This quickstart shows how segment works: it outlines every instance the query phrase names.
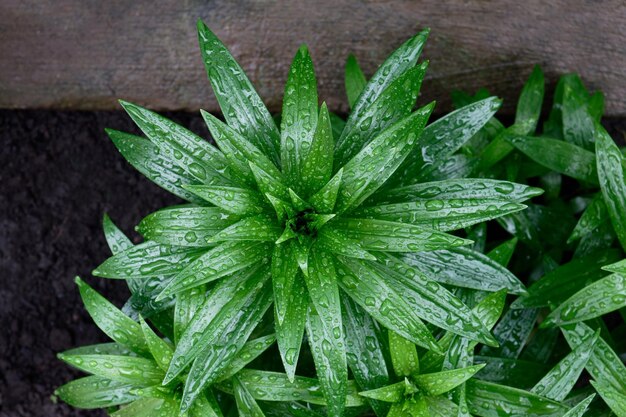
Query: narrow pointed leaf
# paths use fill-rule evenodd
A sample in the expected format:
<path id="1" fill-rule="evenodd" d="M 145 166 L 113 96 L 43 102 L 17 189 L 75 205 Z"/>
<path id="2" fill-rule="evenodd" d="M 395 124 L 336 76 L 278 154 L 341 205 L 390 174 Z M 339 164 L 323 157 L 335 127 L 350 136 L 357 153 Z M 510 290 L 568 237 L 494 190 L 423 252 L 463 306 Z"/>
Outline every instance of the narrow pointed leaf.
<path id="1" fill-rule="evenodd" d="M 234 59 L 226 48 L 210 29 L 202 22 L 198 20 L 198 35 L 201 51 L 208 77 L 220 107 L 228 125 L 262 151 L 273 161 L 277 163 L 279 154 L 279 134 L 276 124 L 241 67 Z"/>
<path id="2" fill-rule="evenodd" d="M 333 164 L 334 142 L 331 127 L 329 115 L 326 103 L 323 103 L 320 109 L 315 132 L 313 138 L 310 151 L 304 155 L 301 163 L 300 178 L 297 180 L 302 183 L 301 188 L 307 197 L 319 191 L 330 179 L 332 174 Z"/>
<path id="3" fill-rule="evenodd" d="M 534 161 L 543 166 L 557 172 L 588 183 L 594 184 L 598 184 L 598 175 L 595 163 L 595 155 L 589 151 L 576 145 L 559 140 L 545 137 L 511 136 L 507 139 L 516 148 Z"/>
<path id="4" fill-rule="evenodd" d="M 211 238 L 211 242 L 232 241 L 258 241 L 275 242 L 282 232 L 281 228 L 274 220 L 271 216 L 264 214 L 254 216 L 245 218 L 225 228 Z"/>
<path id="5" fill-rule="evenodd" d="M 411 306 L 404 300 L 404 294 L 399 293 L 373 270 L 368 262 L 352 258 L 340 257 L 340 261 L 337 265 L 338 280 L 341 287 L 348 294 L 362 307 L 377 320 L 386 327 L 420 346 L 437 351 L 440 350 L 432 335 Z"/>
<path id="6" fill-rule="evenodd" d="M 93 271 L 93 275 L 108 278 L 118 278 L 122 279 L 133 278 L 144 278 L 165 275 L 170 275 L 175 274 L 180 271 L 195 260 L 201 255 L 206 252 L 207 249 L 178 247 L 160 244 L 153 241 L 148 241 L 123 251 L 108 259 Z"/>
<path id="7" fill-rule="evenodd" d="M 480 350 L 481 355 L 494 356 L 506 358 L 518 358 L 527 341 L 537 319 L 538 313 L 538 309 L 526 309 L 516 310 L 510 309 L 502 318 L 493 330 L 493 334 L 499 343 L 498 347 L 485 346 Z"/>
<path id="8" fill-rule="evenodd" d="M 254 180 L 250 171 L 247 161 L 254 161 L 256 165 L 275 178 L 280 180 L 282 176 L 280 172 L 269 158 L 264 155 L 262 151 L 235 130 L 209 113 L 201 110 L 201 114 L 210 131 L 213 138 L 223 153 L 225 158 L 237 174 L 245 178 L 248 184 L 254 184 Z"/>
<path id="9" fill-rule="evenodd" d="M 404 72 L 388 86 L 371 105 L 363 108 L 358 113 L 355 111 L 351 112 L 341 136 L 336 145 L 335 155 L 337 168 L 352 158 L 377 136 L 390 126 L 409 115 L 415 104 L 427 67 L 427 62 Z M 382 113 L 386 117 L 379 117 Z"/>
<path id="10" fill-rule="evenodd" d="M 248 164 L 253 175 L 257 186 L 262 194 L 271 194 L 271 195 L 286 201 L 290 200 L 289 188 L 278 178 L 270 174 L 258 166 L 253 161 L 248 161 Z"/>
<path id="11" fill-rule="evenodd" d="M 419 374 L 419 360 L 416 348 L 414 344 L 401 336 L 393 332 L 388 332 L 389 342 L 389 349 L 393 368 L 396 376 L 403 377 L 409 377 Z"/>
<path id="12" fill-rule="evenodd" d="M 368 252 L 362 248 L 360 244 L 355 240 L 348 238 L 345 233 L 330 227 L 326 227 L 319 231 L 316 244 L 327 251 L 339 255 L 361 259 L 376 260 L 376 258 Z"/>
<path id="13" fill-rule="evenodd" d="M 92 318 L 95 324 L 108 336 L 113 340 L 139 354 L 148 353 L 148 348 L 144 340 L 141 326 L 123 313 L 96 291 L 78 277 L 74 280 L 78 286 L 82 300 L 89 314 Z"/>
<path id="14" fill-rule="evenodd" d="M 294 278 L 293 284 L 285 294 L 285 299 L 284 315 L 281 322 L 275 307 L 275 327 L 278 346 L 282 362 L 286 372 L 287 378 L 292 382 L 294 381 L 295 373 L 304 334 L 309 300 L 302 274 L 298 273 Z"/>
<path id="15" fill-rule="evenodd" d="M 520 133 L 525 135 L 534 133 L 540 116 L 543 100 L 545 84 L 543 71 L 541 70 L 540 66 L 536 65 L 533 70 L 529 78 L 525 84 L 518 100 L 515 118 L 515 123 L 520 129 Z"/>
<path id="16" fill-rule="evenodd" d="M 622 392 L 615 390 L 612 386 L 596 381 L 591 381 L 591 383 L 598 393 L 607 404 L 617 417 L 626 417 L 626 395 L 622 390 Z"/>
<path id="17" fill-rule="evenodd" d="M 500 265 L 506 267 L 510 261 L 513 254 L 517 246 L 518 240 L 516 237 L 502 243 L 494 248 L 486 254 L 487 257 L 496 262 Z"/>
<path id="18" fill-rule="evenodd" d="M 332 222 L 332 228 L 341 232 L 351 239 L 357 241 L 363 249 L 394 252 L 413 252 L 434 250 L 469 244 L 471 241 L 440 232 L 407 224 L 382 220 L 371 219 L 347 218 L 343 217 Z"/>
<path id="19" fill-rule="evenodd" d="M 319 191 L 310 198 L 311 205 L 320 213 L 332 213 L 334 209 L 336 202 L 340 186 L 341 186 L 343 177 L 343 168 L 341 168 Z"/>
<path id="20" fill-rule="evenodd" d="M 176 406 L 174 402 L 161 399 L 151 398 L 143 398 L 121 408 L 117 411 L 111 414 L 111 417 L 151 417 L 155 415 L 174 416 L 176 412 Z"/>
<path id="21" fill-rule="evenodd" d="M 137 395 L 130 393 L 134 385 L 96 376 L 89 376 L 74 380 L 56 389 L 54 393 L 66 403 L 74 407 L 86 409 L 92 409 L 110 407 L 131 402 L 139 398 Z"/>
<path id="22" fill-rule="evenodd" d="M 154 360 L 161 369 L 166 372 L 173 356 L 173 350 L 171 346 L 157 335 L 141 317 L 140 323 L 146 343 Z"/>
<path id="23" fill-rule="evenodd" d="M 348 376 L 344 342 L 340 324 L 341 316 L 339 311 L 339 327 L 334 327 L 330 329 L 316 309 L 310 306 L 308 312 L 306 325 L 307 335 L 317 374 L 327 405 L 327 410 L 329 417 L 341 417 L 345 408 Z"/>
<path id="24" fill-rule="evenodd" d="M 355 56 L 351 53 L 347 59 L 345 67 L 345 88 L 348 100 L 348 105 L 353 108 L 357 100 L 367 83 L 365 76 L 362 71 Z"/>
<path id="25" fill-rule="evenodd" d="M 219 380 L 228 379 L 234 376 L 249 363 L 251 362 L 268 349 L 276 340 L 276 336 L 272 334 L 270 335 L 264 336 L 247 342 L 228 366 L 220 375 Z"/>
<path id="26" fill-rule="evenodd" d="M 184 333 L 195 315 L 204 303 L 206 299 L 206 289 L 203 285 L 181 292 L 176 295 L 176 302 L 174 310 L 174 321 L 173 325 L 174 329 L 174 339 L 177 343 Z"/>
<path id="27" fill-rule="evenodd" d="M 294 283 L 299 267 L 296 259 L 293 253 L 293 249 L 291 243 L 280 244 L 275 246 L 272 253 L 272 261 L 271 265 L 275 310 L 279 323 L 283 322 L 287 310 L 293 296 L 292 292 Z"/>
<path id="28" fill-rule="evenodd" d="M 576 226 L 569 237 L 567 242 L 570 243 L 582 238 L 582 237 L 591 233 L 609 219 L 607 208 L 601 193 L 597 193 L 591 202 L 587 207 L 581 216 Z"/>
<path id="29" fill-rule="evenodd" d="M 59 354 L 59 358 L 65 362 L 83 371 L 105 378 L 124 383 L 136 384 L 145 386 L 159 384 L 163 380 L 164 373 L 153 360 L 139 357 L 112 355 L 71 355 Z"/>
<path id="30" fill-rule="evenodd" d="M 427 121 L 435 105 L 432 103 L 419 109 L 410 115 L 385 130 L 359 151 L 344 167 L 342 182 L 339 191 L 336 208 L 338 212 L 344 212 L 353 207 L 357 206 L 378 189 L 394 172 L 412 150 Z"/>
<path id="31" fill-rule="evenodd" d="M 430 279 L 445 284 L 491 292 L 504 289 L 513 294 L 521 294 L 525 292 L 523 284 L 507 269 L 485 255 L 467 248 L 453 248 L 426 252 L 409 253 L 399 255 L 400 259 L 407 264 L 419 270 Z"/>
<path id="32" fill-rule="evenodd" d="M 162 244 L 182 246 L 209 246 L 210 239 L 218 232 L 236 222 L 238 217 L 229 212 L 216 207 L 177 207 L 163 209 L 153 213 L 146 217 L 139 223 L 137 230 L 143 235 L 146 240 L 152 240 Z"/>
<path id="33" fill-rule="evenodd" d="M 120 101 L 126 111 L 151 142 L 155 144 L 163 155 L 182 168 L 195 180 L 203 184 L 218 185 L 228 185 L 233 183 L 235 177 L 228 166 L 225 158 L 222 153 L 208 142 L 187 129 L 149 110 L 128 102 Z"/>
<path id="34" fill-rule="evenodd" d="M 556 365 L 531 389 L 531 392 L 556 401 L 560 401 L 564 400 L 574 386 L 583 370 L 589 358 L 593 351 L 594 346 L 598 338 L 599 332 L 596 332 L 593 336 L 586 339 L 569 354 Z"/>
<path id="35" fill-rule="evenodd" d="M 301 46 L 292 62 L 285 87 L 281 124 L 281 156 L 282 168 L 288 180 L 288 184 L 298 192 L 304 191 L 301 179 L 304 162 L 311 150 L 317 120 L 318 110 L 317 83 L 311 58 L 306 46 Z"/>
<path id="36" fill-rule="evenodd" d="M 240 417 L 265 417 L 263 412 L 248 390 L 239 380 L 235 375 L 232 380 L 237 408 Z"/>
<path id="37" fill-rule="evenodd" d="M 429 395 L 437 396 L 450 391 L 461 384 L 467 381 L 475 374 L 485 366 L 481 364 L 464 368 L 456 369 L 428 374 L 422 374 L 415 377 L 413 379 L 418 388 L 419 388 Z"/>
<path id="38" fill-rule="evenodd" d="M 491 97 L 463 107 L 437 120 L 426 127 L 418 141 L 418 145 L 390 180 L 392 184 L 401 185 L 410 184 L 416 173 L 428 165 L 437 164 L 449 157 L 478 132 L 493 116 L 501 105 L 501 100 L 495 97 Z"/>
<path id="39" fill-rule="evenodd" d="M 564 140 L 587 149 L 593 150 L 594 134 L 594 121 L 589 111 L 588 105 L 589 99 L 589 94 L 578 76 L 565 77 L 562 93 L 562 119 Z"/>
<path id="40" fill-rule="evenodd" d="M 263 209 L 263 203 L 256 193 L 250 190 L 240 188 L 215 186 L 191 185 L 184 188 L 205 200 L 227 211 L 236 215 L 249 215 L 261 213 Z"/>
<path id="41" fill-rule="evenodd" d="M 549 416 L 556 417 L 561 416 L 568 410 L 565 406 L 559 403 L 523 390 L 518 389 L 483 381 L 472 379 L 466 383 L 466 396 L 469 408 L 471 413 L 486 417 L 515 416 Z"/>
<path id="42" fill-rule="evenodd" d="M 308 267 L 309 274 L 304 276 L 305 281 L 312 304 L 318 317 L 314 321 L 318 319 L 320 320 L 325 329 L 325 334 L 333 336 L 331 340 L 333 347 L 339 351 L 336 353 L 338 358 L 343 357 L 344 367 L 345 369 L 345 347 L 343 344 L 344 337 L 341 313 L 341 306 L 334 262 L 334 260 L 331 254 L 317 247 L 313 247 L 309 254 Z"/>
<path id="43" fill-rule="evenodd" d="M 595 394 L 592 394 L 579 403 L 568 411 L 568 412 L 563 415 L 563 417 L 583 417 L 589 406 L 595 397 Z"/>
<path id="44" fill-rule="evenodd" d="M 390 403 L 395 403 L 401 401 L 404 397 L 406 390 L 406 381 L 402 381 L 397 383 L 381 387 L 376 389 L 360 392 L 359 391 L 359 395 L 367 398 Z"/>
<path id="45" fill-rule="evenodd" d="M 260 263 L 266 263 L 268 255 L 270 251 L 270 244 L 261 242 L 234 241 L 232 242 L 226 242 L 209 251 L 181 271 L 159 296 L 159 299 L 181 292 L 234 273 L 252 265 Z"/>
<path id="46" fill-rule="evenodd" d="M 623 159 L 621 152 L 603 127 L 598 122 L 596 125 L 596 150 L 597 166 L 600 182 L 600 186 L 611 222 L 623 249 L 626 248 L 626 181 L 624 176 Z"/>

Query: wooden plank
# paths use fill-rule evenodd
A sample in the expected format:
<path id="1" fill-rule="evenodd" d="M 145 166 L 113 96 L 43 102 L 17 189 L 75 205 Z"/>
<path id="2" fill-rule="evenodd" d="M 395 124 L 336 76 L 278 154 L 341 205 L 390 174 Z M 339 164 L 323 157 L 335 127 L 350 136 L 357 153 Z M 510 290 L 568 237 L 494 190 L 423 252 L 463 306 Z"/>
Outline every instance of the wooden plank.
<path id="1" fill-rule="evenodd" d="M 369 75 L 390 51 L 422 27 L 429 26 L 433 31 L 424 55 L 431 61 L 421 101 L 437 99 L 439 113 L 449 108 L 449 92 L 455 89 L 475 90 L 483 85 L 504 98 L 510 112 L 521 85 L 535 63 L 543 65 L 551 84 L 562 73 L 578 71 L 590 88 L 604 90 L 607 100 L 607 114 L 614 116 L 626 116 L 626 3 L 621 0 L 596 1 L 580 0 L 544 0 L 466 1 L 462 0 L 382 1 L 355 2 L 330 0 L 254 1 L 188 1 L 3 0 L 0 4 L 0 108 L 43 108 L 106 109 L 119 108 L 115 99 L 124 98 L 161 110 L 219 110 L 208 86 L 197 47 L 195 20 L 200 17 L 221 37 L 244 68 L 272 110 L 279 111 L 284 81 L 291 58 L 301 43 L 308 43 L 316 64 L 321 96 L 334 111 L 348 111 L 343 86 L 343 66 L 348 52 L 355 53 Z"/>

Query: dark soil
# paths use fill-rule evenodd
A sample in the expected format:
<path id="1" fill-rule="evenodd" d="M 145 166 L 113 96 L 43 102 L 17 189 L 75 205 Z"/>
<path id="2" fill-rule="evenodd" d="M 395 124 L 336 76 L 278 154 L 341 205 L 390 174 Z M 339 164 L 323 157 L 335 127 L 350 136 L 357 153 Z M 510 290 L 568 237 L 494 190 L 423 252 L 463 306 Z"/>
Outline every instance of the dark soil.
<path id="1" fill-rule="evenodd" d="M 75 274 L 84 277 L 100 291 L 120 306 L 128 294 L 125 285 L 119 282 L 91 278 L 90 271 L 109 255 L 99 222 L 106 211 L 123 230 L 130 232 L 142 217 L 160 207 L 176 203 L 177 199 L 146 180 L 123 160 L 103 132 L 105 126 L 134 132 L 126 114 L 109 112 L 0 111 L 0 132 L 2 147 L 0 154 L 0 278 L 0 417 L 37 416 L 104 416 L 100 411 L 77 411 L 54 400 L 54 388 L 80 375 L 56 359 L 55 353 L 72 347 L 106 341 L 83 308 L 73 281 Z M 207 133 L 199 116 L 178 113 L 167 115 L 207 138 Z M 616 140 L 624 141 L 626 120 L 613 120 L 606 124 Z"/>

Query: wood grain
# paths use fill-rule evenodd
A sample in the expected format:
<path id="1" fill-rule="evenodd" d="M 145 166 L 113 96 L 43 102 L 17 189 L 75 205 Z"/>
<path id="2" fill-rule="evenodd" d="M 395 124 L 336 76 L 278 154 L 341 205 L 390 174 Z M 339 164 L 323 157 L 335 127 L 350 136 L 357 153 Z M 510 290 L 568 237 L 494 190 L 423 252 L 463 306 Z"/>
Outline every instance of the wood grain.
<path id="1" fill-rule="evenodd" d="M 450 108 L 449 93 L 455 89 L 475 90 L 484 86 L 505 99 L 505 111 L 511 111 L 523 81 L 536 63 L 542 64 L 551 85 L 561 73 L 578 72 L 590 88 L 604 90 L 607 100 L 607 115 L 626 116 L 626 3 L 621 0 L 598 1 L 580 0 L 465 1 L 461 0 L 385 1 L 294 0 L 289 1 L 193 1 L 3 0 L 0 4 L 0 108 L 116 109 L 118 97 L 137 102 L 159 110 L 219 110 L 209 88 L 197 46 L 195 20 L 201 17 L 221 37 L 244 68 L 272 111 L 279 111 L 283 87 L 290 61 L 301 43 L 308 43 L 315 61 L 321 96 L 334 111 L 346 112 L 347 107 L 343 84 L 343 65 L 349 51 L 356 54 L 369 76 L 378 64 L 405 39 L 423 27 L 431 27 L 432 33 L 425 54 L 430 66 L 421 101 L 438 100 L 438 113 Z"/>

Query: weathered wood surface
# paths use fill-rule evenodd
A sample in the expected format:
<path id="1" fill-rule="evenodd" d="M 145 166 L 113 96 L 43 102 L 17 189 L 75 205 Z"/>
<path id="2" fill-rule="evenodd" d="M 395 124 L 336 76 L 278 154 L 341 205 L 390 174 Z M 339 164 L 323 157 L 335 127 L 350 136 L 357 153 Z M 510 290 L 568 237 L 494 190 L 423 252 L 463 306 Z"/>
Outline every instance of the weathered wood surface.
<path id="1" fill-rule="evenodd" d="M 483 86 L 504 98 L 510 111 L 523 81 L 535 63 L 542 64 L 552 84 L 559 74 L 578 71 L 591 89 L 603 89 L 607 99 L 607 113 L 614 116 L 626 116 L 626 5 L 625 1 L 551 0 L 466 1 L 462 0 L 382 1 L 299 0 L 283 1 L 199 1 L 1 0 L 0 5 L 0 108 L 44 108 L 107 109 L 118 108 L 116 98 L 123 98 L 163 110 L 219 110 L 206 80 L 197 45 L 195 22 L 200 16 L 219 35 L 245 69 L 262 96 L 273 111 L 279 110 L 283 87 L 289 63 L 299 44 L 308 43 L 314 57 L 322 98 L 336 111 L 347 111 L 343 87 L 343 66 L 348 52 L 356 53 L 367 74 L 371 74 L 387 54 L 413 33 L 426 26 L 433 30 L 424 56 L 430 60 L 429 76 L 424 85 L 422 101 L 437 99 L 439 112 L 449 108 L 449 92 L 456 89 L 474 90 Z"/>

